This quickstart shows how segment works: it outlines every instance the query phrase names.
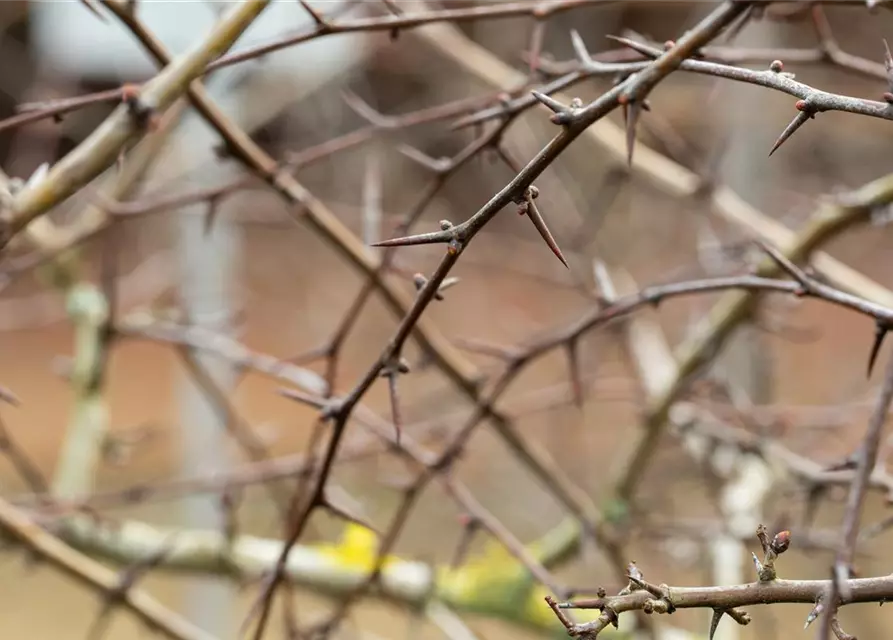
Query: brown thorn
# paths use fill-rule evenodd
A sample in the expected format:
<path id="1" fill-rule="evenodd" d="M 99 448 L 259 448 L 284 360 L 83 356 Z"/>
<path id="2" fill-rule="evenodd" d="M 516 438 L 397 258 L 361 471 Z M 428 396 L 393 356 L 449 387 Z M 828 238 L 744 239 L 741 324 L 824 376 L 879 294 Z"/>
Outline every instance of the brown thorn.
<path id="1" fill-rule="evenodd" d="M 568 108 L 560 102 L 548 95 L 537 91 L 531 91 L 531 94 L 540 102 L 556 114 L 559 118 L 566 117 L 569 112 Z M 552 121 L 558 124 L 561 123 L 560 119 Z"/>
<path id="2" fill-rule="evenodd" d="M 562 253 L 546 224 L 533 199 L 527 200 L 527 215 L 542 238 L 550 249 L 565 267 L 569 269 L 569 265 Z"/>
<path id="3" fill-rule="evenodd" d="M 878 356 L 885 337 L 889 329 L 887 325 L 877 321 L 876 326 L 875 335 L 869 357 L 867 371 L 867 376 L 870 378 L 873 368 Z"/>
<path id="4" fill-rule="evenodd" d="M 632 167 L 632 160 L 636 137 L 636 127 L 642 108 L 642 103 L 638 100 L 630 100 L 624 107 L 624 113 L 626 117 L 626 138 L 628 166 Z"/>
<path id="5" fill-rule="evenodd" d="M 708 634 L 708 640 L 713 640 L 716 630 L 720 622 L 725 611 L 724 609 L 714 608 L 712 615 L 709 629 Z"/>
<path id="6" fill-rule="evenodd" d="M 378 247 L 383 247 L 406 246 L 427 244 L 448 243 L 454 239 L 454 234 L 449 232 L 439 231 L 441 232 L 434 232 L 390 239 L 373 243 L 369 246 Z"/>
<path id="7" fill-rule="evenodd" d="M 812 112 L 803 110 L 805 111 L 799 111 L 795 117 L 784 130 L 775 142 L 768 155 L 772 156 L 777 149 L 792 136 L 794 132 L 798 129 L 808 120 L 813 117 Z"/>
<path id="8" fill-rule="evenodd" d="M 391 406 L 392 420 L 395 431 L 394 446 L 399 448 L 401 444 L 402 428 L 402 422 L 399 404 L 399 399 L 397 389 L 397 376 L 398 372 L 396 368 L 392 366 L 386 375 L 387 379 L 389 398 Z"/>

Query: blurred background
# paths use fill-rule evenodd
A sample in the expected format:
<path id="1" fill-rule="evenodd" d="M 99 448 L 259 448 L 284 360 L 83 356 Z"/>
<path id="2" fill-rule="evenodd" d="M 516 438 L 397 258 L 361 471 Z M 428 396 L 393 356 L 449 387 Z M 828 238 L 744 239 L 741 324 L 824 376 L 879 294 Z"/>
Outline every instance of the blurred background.
<path id="1" fill-rule="evenodd" d="M 593 259 L 628 271 L 641 286 L 746 268 L 745 234 L 714 215 L 697 198 L 675 199 L 582 140 L 543 175 L 539 202 L 572 267 L 565 271 L 528 224 L 504 211 L 471 244 L 453 273 L 462 280 L 425 313 L 447 339 L 516 345 L 571 323 L 593 306 Z M 208 234 L 200 205 L 136 217 L 116 225 L 117 312 L 181 313 L 232 334 L 253 350 L 290 359 L 327 344 L 366 280 L 308 225 L 296 224 L 274 192 L 252 189 L 224 201 Z M 772 144 L 793 115 L 793 97 L 679 72 L 656 88 L 638 139 L 699 174 L 707 171 L 769 217 L 797 230 L 808 220 L 821 196 L 856 187 L 891 171 L 889 122 L 838 113 L 823 114 L 767 159 Z M 208 81 L 213 96 L 274 159 L 293 158 L 367 124 L 344 98 L 353 93 L 382 114 L 396 115 L 495 90 L 408 29 L 393 40 L 386 31 L 322 38 L 229 69 Z M 825 463 L 847 455 L 864 434 L 875 388 L 864 369 L 874 330 L 867 319 L 825 304 L 772 299 L 724 353 L 713 374 L 744 390 L 753 405 L 790 418 L 766 428 L 800 454 Z M 109 411 L 109 445 L 93 480 L 97 491 L 224 471 L 246 461 L 243 451 L 223 433 L 218 413 L 194 384 L 178 348 L 146 340 L 124 339 L 114 344 L 103 389 Z M 502 401 L 526 439 L 539 443 L 598 505 L 606 496 L 642 409 L 640 384 L 614 331 L 596 331 L 582 341 L 579 355 L 588 393 L 580 409 L 571 402 L 565 353 L 557 351 L 528 368 Z M 0 7 L 0 118 L 15 116 L 19 105 L 84 94 L 150 78 L 155 66 L 116 20 L 98 20 L 83 4 L 5 1 Z M 75 338 L 62 293 L 38 270 L 6 276 L 0 294 L 0 381 L 20 398 L 21 406 L 1 410 L 9 436 L 52 478 L 74 399 L 64 372 Z M 395 149 L 400 141 L 434 158 L 454 155 L 475 137 L 472 129 L 451 130 L 449 120 L 413 127 L 303 164 L 294 175 L 365 243 L 389 237 L 431 181 L 431 172 Z M 632 557 L 651 581 L 682 585 L 710 584 L 705 545 L 679 523 L 717 522 L 710 477 L 669 437 L 642 485 L 639 508 L 668 528 L 630 529 Z M 0 555 L 0 638 L 85 638 L 102 602 L 57 572 L 13 548 Z M 531 541 L 560 523 L 565 511 L 486 426 L 477 431 L 455 472 L 521 541 Z M 550 18 L 541 43 L 544 59 L 573 60 L 569 29 L 577 29 L 593 53 L 618 47 L 604 36 L 635 33 L 659 42 L 678 37 L 711 8 L 710 2 L 628 2 L 578 8 Z M 206 360 L 244 423 L 275 456 L 302 452 L 314 426 L 315 412 L 278 394 L 280 384 Z M 153 571 L 140 583 L 163 601 L 223 638 L 235 638 L 258 589 L 220 577 Z M 157 198 L 226 182 L 244 171 L 232 159 L 221 159 L 215 136 L 185 116 L 181 138 L 164 153 L 132 197 Z M 23 179 L 72 150 L 112 111 L 113 102 L 0 132 L 0 167 Z M 403 419 L 419 439 L 436 446 L 472 407 L 412 342 L 405 353 L 414 371 L 401 380 Z M 467 219 L 514 175 L 500 160 L 482 156 L 448 180 L 424 212 L 418 230 Z M 396 547 L 399 556 L 427 562 L 448 562 L 461 535 L 457 510 L 436 487 L 424 493 Z M 391 480 L 402 471 L 394 455 L 382 453 L 339 464 L 334 478 L 371 521 L 385 527 L 398 501 Z M 341 350 L 335 391 L 348 392 L 379 354 L 398 320 L 374 295 Z M 183 52 L 230 5 L 222 2 L 143 2 L 138 3 L 146 23 L 173 52 Z M 826 12 L 842 50 L 879 63 L 893 24 L 889 13 L 831 6 Z M 833 257 L 890 286 L 891 229 L 876 223 L 852 229 L 826 247 Z M 102 509 L 107 518 L 138 518 L 160 526 L 221 527 L 219 495 Z M 525 72 L 533 25 L 527 16 L 459 24 L 459 32 L 514 68 Z M 397 604 L 366 600 L 350 616 L 358 638 L 437 638 L 441 632 Z M 810 21 L 761 20 L 737 35 L 734 46 L 776 49 L 815 47 L 817 40 Z M 785 63 L 797 79 L 828 91 L 876 99 L 886 87 L 878 80 L 823 64 Z M 756 608 L 740 638 L 786 638 L 802 632 L 807 605 Z M 238 494 L 239 532 L 278 539 L 283 533 L 267 491 L 254 487 Z M 524 163 L 555 133 L 542 108 L 531 108 L 507 130 L 504 149 Z M 248 31 L 233 49 L 313 27 L 298 2 L 280 2 Z M 671 344 L 677 344 L 716 298 L 703 296 L 671 301 L 654 314 Z M 430 273 L 442 254 L 441 246 L 398 249 L 394 285 L 411 295 L 413 272 Z M 765 524 L 798 528 L 805 508 L 804 491 L 772 491 L 763 508 Z M 583 554 L 558 572 L 569 585 L 618 587 L 600 556 Z M 828 574 L 831 552 L 798 548 L 796 540 L 781 566 L 784 577 L 821 578 Z M 843 610 L 843 627 L 860 638 L 885 638 L 888 610 L 865 606 Z M 538 638 L 545 632 L 480 615 L 464 618 L 480 639 Z M 863 575 L 887 575 L 893 563 L 887 534 L 860 548 L 857 566 Z M 818 539 L 836 539 L 843 490 L 821 506 L 812 529 Z M 305 623 L 332 605 L 320 593 L 300 588 L 293 595 Z M 0 463 L 0 486 L 6 499 L 20 499 L 30 491 L 11 465 Z M 117 613 L 107 636 L 125 639 L 151 635 L 124 613 Z M 337 539 L 343 524 L 320 515 L 302 542 Z M 683 610 L 671 622 L 706 637 L 707 614 Z M 101 242 L 89 241 L 84 252 L 88 279 L 102 279 Z M 863 521 L 872 523 L 889 515 L 883 495 L 871 494 Z M 468 350 L 462 354 L 485 374 L 500 371 L 500 360 Z M 51 214 L 63 224 L 89 203 L 82 193 Z M 386 385 L 380 382 L 365 399 L 370 407 L 389 417 Z M 595 79 L 571 90 L 586 101 L 610 87 L 610 79 Z M 343 9 L 352 17 L 382 12 L 357 3 Z M 553 397 L 552 406 L 532 408 L 540 391 Z M 286 637 L 276 623 L 268 637 Z M 459 0 L 450 9 L 476 4 Z"/>

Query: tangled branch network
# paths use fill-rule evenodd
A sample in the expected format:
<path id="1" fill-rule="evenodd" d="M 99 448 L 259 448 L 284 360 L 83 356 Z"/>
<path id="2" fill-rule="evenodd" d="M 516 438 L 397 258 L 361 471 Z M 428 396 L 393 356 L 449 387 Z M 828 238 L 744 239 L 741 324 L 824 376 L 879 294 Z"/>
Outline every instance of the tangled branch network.
<path id="1" fill-rule="evenodd" d="M 756 605 L 805 603 L 821 638 L 851 639 L 837 616 L 841 606 L 893 599 L 893 577 L 855 577 L 858 542 L 886 533 L 893 519 L 860 527 L 868 491 L 893 492 L 883 459 L 884 424 L 893 396 L 893 362 L 887 365 L 862 444 L 840 464 L 820 464 L 776 439 L 737 426 L 758 412 L 782 414 L 777 408 L 723 404 L 724 416 L 708 400 L 732 393 L 705 375 L 737 328 L 754 320 L 762 298 L 811 299 L 861 315 L 876 329 L 867 360 L 870 377 L 893 321 L 893 293 L 823 252 L 820 247 L 847 231 L 883 219 L 893 202 L 893 173 L 818 203 L 808 223 L 794 232 L 749 205 L 708 171 L 694 171 L 638 141 L 659 113 L 651 92 L 678 71 L 754 85 L 791 96 L 795 113 L 768 151 L 771 156 L 809 121 L 829 111 L 893 121 L 893 59 L 885 42 L 877 43 L 882 62 L 856 58 L 838 46 L 825 6 L 841 5 L 850 11 L 888 11 L 891 3 L 878 1 L 721 1 L 676 40 L 656 43 L 636 34 L 609 38 L 620 47 L 599 52 L 582 30 L 567 34 L 576 58 L 559 62 L 544 52 L 545 32 L 562 14 L 613 6 L 606 0 L 552 0 L 452 8 L 385 0 L 352 4 L 331 14 L 300 0 L 313 25 L 307 31 L 229 52 L 270 3 L 266 0 L 235 2 L 189 52 L 174 57 L 141 20 L 138 0 L 82 0 L 85 9 L 126 29 L 160 68 L 152 79 L 97 93 L 20 106 L 19 113 L 0 122 L 2 132 L 103 104 L 115 106 L 100 126 L 62 158 L 25 179 L 1 175 L 0 270 L 8 282 L 38 268 L 64 297 L 76 338 L 74 357 L 64 372 L 75 402 L 57 467 L 51 480 L 0 420 L 0 450 L 30 489 L 27 495 L 0 498 L 0 533 L 103 597 L 91 636 L 105 630 L 109 613 L 120 606 L 169 639 L 212 638 L 210 634 L 148 594 L 138 583 L 148 572 L 175 569 L 221 574 L 251 584 L 258 590 L 240 633 L 256 640 L 269 634 L 275 598 L 282 599 L 287 637 L 330 637 L 340 631 L 362 599 L 379 595 L 423 614 L 451 638 L 474 638 L 461 613 L 481 613 L 536 628 L 592 639 L 629 620 L 634 633 L 656 638 L 666 615 L 687 607 L 710 610 L 710 640 L 725 617 L 746 626 Z M 249 191 L 272 192 L 284 203 L 287 217 L 306 226 L 363 276 L 363 283 L 325 343 L 297 356 L 265 354 L 178 315 L 141 311 L 122 317 L 114 302 L 124 286 L 117 269 L 115 232 L 128 221 L 203 203 L 209 231 L 226 200 Z M 323 37 L 375 33 L 412 34 L 491 87 L 486 93 L 397 115 L 383 114 L 354 92 L 344 96 L 363 126 L 276 159 L 217 106 L 202 82 L 215 71 Z M 848 490 L 842 527 L 824 536 L 809 526 L 756 530 L 762 556 L 752 555 L 757 581 L 729 586 L 679 587 L 651 583 L 629 557 L 635 537 L 670 537 L 679 530 L 705 544 L 732 529 L 728 519 L 659 525 L 642 504 L 642 486 L 665 435 L 684 443 L 734 451 L 735 461 L 779 468 L 816 503 L 837 486 Z M 574 144 L 617 164 L 594 204 L 607 209 L 630 175 L 643 177 L 679 200 L 707 202 L 719 217 L 745 233 L 756 258 L 738 275 L 715 275 L 638 288 L 623 270 L 564 242 L 548 223 L 562 190 L 548 170 Z M 129 446 L 108 431 L 107 357 L 120 343 L 139 340 L 172 346 L 248 461 L 221 476 L 172 480 L 105 492 L 93 486 L 96 467 Z M 512 346 L 448 338 L 429 317 L 432 303 L 448 304 L 463 291 L 454 268 L 506 207 L 528 221 L 574 280 L 588 307 L 572 321 Z M 518 423 L 523 417 L 568 403 L 582 408 L 605 382 L 584 371 L 584 340 L 599 328 L 618 340 L 639 377 L 641 428 L 601 507 Z M 430 178 L 377 254 L 296 177 L 301 169 L 383 139 Z M 541 538 L 527 544 L 481 502 L 457 473 L 471 440 L 487 425 L 566 516 Z M 312 429 L 306 453 L 277 457 L 194 354 L 213 354 L 248 374 L 275 380 L 284 396 L 313 410 Z M 187 104 L 218 134 L 220 160 L 240 162 L 246 175 L 217 186 L 181 193 L 131 197 L 176 128 Z M 408 521 L 430 487 L 440 488 L 459 512 L 459 542 L 448 564 L 432 566 L 396 554 Z M 384 527 L 333 480 L 339 464 L 387 454 L 402 461 L 407 473 L 395 486 L 399 503 Z M 415 232 L 451 180 L 485 156 L 510 169 L 513 177 L 463 222 L 442 219 L 434 230 Z M 198 494 L 218 495 L 225 531 L 168 530 L 142 521 L 111 519 L 107 509 Z M 407 422 L 406 377 L 421 367 L 408 356 L 413 341 L 472 410 Z M 458 32 L 459 23 L 524 17 L 532 23 L 524 74 Z M 376 295 L 397 319 L 397 327 L 355 381 L 343 384 L 344 346 Z M 671 299 L 709 294 L 719 296 L 696 330 L 672 351 L 659 329 L 641 323 L 641 311 Z M 761 19 L 811 23 L 818 44 L 812 49 L 748 50 L 727 44 Z M 795 64 L 828 64 L 885 83 L 876 100 L 836 94 L 799 82 L 786 68 Z M 242 532 L 237 514 L 239 491 L 257 485 L 266 488 L 280 518 L 280 536 L 264 538 Z M 581 555 L 591 542 L 622 589 L 577 590 L 557 575 L 563 561 Z M 511 385 L 555 351 L 567 356 L 567 382 L 504 406 Z M 782 553 L 799 546 L 834 553 L 833 569 L 825 580 L 781 579 L 776 566 Z M 473 128 L 475 137 L 451 157 L 435 158 L 405 141 L 411 130 L 446 123 L 454 134 Z M 547 109 L 555 135 L 523 163 L 510 138 L 534 108 Z M 301 626 L 293 606 L 294 586 L 310 586 L 335 598 L 331 613 Z M 324 511 L 345 522 L 339 543 L 308 543 L 311 516 Z M 431 273 L 420 273 L 396 248 L 425 244 L 445 247 Z M 93 284 L 82 263 L 84 246 L 98 239 L 105 265 L 101 284 Z M 89 203 L 62 223 L 47 214 L 78 193 Z M 612 82 L 591 101 L 564 94 L 585 81 L 598 82 Z M 380 381 L 387 386 L 387 416 L 372 409 L 369 393 Z M 468 353 L 496 360 L 498 372 L 485 376 Z M 668 354 L 655 366 L 658 348 L 642 352 L 642 335 Z M 492 546 L 475 556 L 473 539 L 483 534 Z M 0 398 L 10 406 L 22 404 L 11 390 L 1 389 Z M 596 620 L 576 621 L 579 610 L 599 610 Z M 370 219 L 378 215 L 371 197 L 361 212 Z M 622 111 L 625 129 L 607 118 Z M 584 223 L 574 237 L 595 235 Z M 100 558 L 124 565 L 114 572 Z M 592 590 L 596 598 L 573 598 Z"/>

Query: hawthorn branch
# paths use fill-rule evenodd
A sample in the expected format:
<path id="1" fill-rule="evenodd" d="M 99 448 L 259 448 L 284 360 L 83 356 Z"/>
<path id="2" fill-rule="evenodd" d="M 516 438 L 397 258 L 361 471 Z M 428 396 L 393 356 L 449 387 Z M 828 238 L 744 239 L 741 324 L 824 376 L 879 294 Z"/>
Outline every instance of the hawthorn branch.
<path id="1" fill-rule="evenodd" d="M 653 150 L 643 143 L 637 141 L 637 149 L 630 171 L 646 178 L 662 191 L 677 198 L 706 203 L 715 214 L 751 236 L 755 235 L 779 247 L 785 247 L 796 241 L 796 233 L 750 205 L 729 187 L 705 182 L 702 176 Z M 428 45 L 469 73 L 491 86 L 508 91 L 527 84 L 526 77 L 494 56 L 484 48 L 470 40 L 449 24 L 426 26 L 415 33 Z M 844 289 L 888 306 L 893 306 L 893 292 L 826 253 L 816 251 L 810 256 L 811 264 Z M 621 164 L 626 164 L 626 135 L 620 128 L 609 120 L 602 118 L 587 128 L 581 136 Z M 872 77 L 885 78 L 883 65 L 862 65 Z M 574 98 L 565 94 L 552 94 L 562 104 L 570 104 Z M 778 56 L 769 55 L 770 60 Z"/>
<path id="2" fill-rule="evenodd" d="M 118 575 L 97 562 L 68 546 L 30 520 L 27 515 L 4 500 L 0 498 L 0 528 L 8 535 L 66 574 L 103 596 L 116 595 L 122 606 L 129 610 L 150 628 L 173 640 L 215 640 L 212 636 L 196 627 L 180 616 L 164 607 L 153 598 L 139 590 L 132 587 L 120 593 Z"/>
<path id="3" fill-rule="evenodd" d="M 0 248 L 5 247 L 11 239 L 32 221 L 73 194 L 114 163 L 121 151 L 129 147 L 147 132 L 147 120 L 135 114 L 132 105 L 122 104 L 89 136 L 76 148 L 51 168 L 45 178 L 36 184 L 27 186 L 17 193 L 0 230 Z M 199 76 L 207 64 L 227 50 L 268 4 L 269 0 L 250 0 L 235 7 L 217 24 L 200 44 L 167 67 L 142 88 L 136 100 L 141 112 L 162 114 L 181 95 L 187 91 L 190 82 Z"/>
<path id="4" fill-rule="evenodd" d="M 702 587 L 678 587 L 670 586 L 661 590 L 669 604 L 676 609 L 698 608 L 728 610 L 750 606 L 782 604 L 813 604 L 825 594 L 830 586 L 831 580 L 790 580 L 777 579 L 767 582 L 757 582 L 728 586 Z M 576 602 L 557 603 L 557 610 L 576 609 L 606 609 L 618 614 L 650 608 L 655 613 L 667 613 L 653 594 L 646 590 L 626 594 Z M 844 604 L 883 602 L 893 597 L 893 577 L 877 577 L 846 580 L 845 587 L 850 595 Z M 568 630 L 570 635 L 594 637 L 608 625 L 604 621 L 596 621 L 573 625 Z"/>

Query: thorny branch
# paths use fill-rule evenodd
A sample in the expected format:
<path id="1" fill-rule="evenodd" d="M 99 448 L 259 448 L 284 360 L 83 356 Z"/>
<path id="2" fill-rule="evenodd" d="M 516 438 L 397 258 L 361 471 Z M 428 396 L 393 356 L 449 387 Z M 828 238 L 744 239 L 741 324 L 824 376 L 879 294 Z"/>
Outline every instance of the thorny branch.
<path id="1" fill-rule="evenodd" d="M 566 598 L 570 593 L 551 569 L 580 540 L 592 537 L 626 587 L 617 595 L 562 604 L 547 602 L 571 635 L 594 637 L 629 611 L 639 612 L 646 630 L 654 624 L 648 615 L 695 607 L 712 609 L 711 638 L 724 614 L 745 625 L 750 619 L 739 607 L 788 602 L 816 604 L 811 620 L 823 614 L 821 634 L 845 638 L 835 614 L 841 604 L 886 601 L 893 592 L 891 579 L 851 577 L 864 495 L 869 487 L 893 491 L 893 483 L 878 462 L 881 436 L 893 389 L 893 364 L 889 368 L 880 400 L 854 467 L 841 471 L 818 468 L 797 454 L 725 429 L 711 437 L 782 460 L 814 486 L 850 485 L 843 535 L 831 580 L 805 581 L 777 579 L 775 561 L 790 545 L 790 533 L 782 530 L 771 541 L 763 528 L 758 533 L 764 559 L 754 558 L 759 581 L 744 586 L 679 588 L 649 583 L 635 564 L 627 565 L 626 522 L 674 403 L 686 395 L 735 327 L 755 310 L 758 295 L 772 293 L 813 298 L 863 314 L 878 327 L 869 369 L 893 320 L 890 298 L 876 300 L 862 281 L 801 267 L 821 244 L 893 203 L 893 179 L 888 176 L 821 205 L 811 223 L 791 241 L 760 243 L 767 257 L 749 273 L 650 286 L 631 296 L 597 300 L 592 310 L 568 325 L 512 349 L 480 347 L 503 361 L 504 369 L 485 389 L 477 369 L 424 316 L 431 301 L 449 300 L 453 269 L 473 240 L 508 205 L 530 221 L 548 247 L 568 269 L 571 262 L 547 224 L 553 213 L 535 181 L 574 143 L 620 107 L 626 124 L 623 156 L 635 172 L 643 163 L 633 155 L 637 128 L 654 87 L 678 70 L 757 85 L 797 97 L 797 114 L 776 142 L 773 152 L 814 114 L 833 110 L 893 120 L 889 48 L 883 65 L 846 55 L 837 45 L 820 5 L 864 3 L 812 2 L 806 8 L 821 42 L 814 50 L 750 51 L 710 44 L 775 8 L 767 2 L 725 1 L 677 40 L 660 47 L 636 38 L 616 38 L 625 48 L 591 55 L 576 31 L 570 36 L 578 61 L 558 64 L 542 56 L 547 19 L 569 10 L 610 3 L 600 0 L 560 0 L 414 12 L 383 0 L 379 17 L 348 18 L 322 13 L 302 2 L 314 24 L 308 31 L 223 55 L 268 3 L 249 1 L 230 11 L 201 44 L 175 60 L 139 19 L 137 2 L 102 0 L 99 4 L 125 25 L 163 69 L 147 83 L 45 104 L 21 106 L 21 114 L 0 123 L 2 131 L 104 102 L 121 103 L 95 132 L 45 173 L 7 189 L 2 247 L 24 232 L 42 260 L 58 266 L 64 253 L 121 220 L 203 201 L 212 213 L 223 199 L 247 189 L 273 189 L 289 206 L 293 219 L 305 221 L 365 275 L 365 283 L 326 345 L 312 353 L 327 360 L 323 379 L 284 359 L 254 352 L 233 341 L 152 317 L 102 320 L 100 330 L 118 338 L 138 338 L 214 352 L 241 366 L 289 385 L 283 394 L 318 410 L 318 447 L 294 459 L 274 459 L 219 390 L 207 388 L 252 463 L 223 478 L 168 483 L 105 494 L 50 496 L 40 473 L 3 427 L 0 448 L 32 487 L 34 519 L 51 528 L 54 521 L 105 506 L 208 490 L 226 496 L 236 487 L 282 479 L 296 480 L 294 494 L 277 496 L 283 515 L 282 543 L 276 545 L 254 611 L 254 638 L 265 635 L 276 590 L 288 580 L 302 580 L 290 561 L 315 511 L 322 508 L 357 526 L 374 529 L 372 522 L 336 501 L 331 477 L 337 463 L 386 450 L 403 459 L 413 478 L 400 487 L 402 501 L 389 525 L 377 534 L 362 580 L 343 589 L 334 614 L 313 629 L 329 635 L 343 622 L 353 605 L 376 586 L 388 592 L 389 568 L 409 514 L 429 484 L 436 483 L 463 513 L 467 535 L 481 530 L 497 541 L 521 569 L 519 579 Z M 391 32 L 433 25 L 522 16 L 535 20 L 528 57 L 530 76 L 507 91 L 397 116 L 383 116 L 354 95 L 346 99 L 369 125 L 277 162 L 214 105 L 199 79 L 218 69 L 331 34 Z M 545 452 L 519 435 L 512 416 L 496 406 L 525 368 L 555 348 L 567 350 L 570 398 L 581 409 L 587 392 L 581 375 L 580 344 L 586 333 L 673 297 L 724 292 L 702 328 L 677 350 L 678 372 L 645 408 L 643 429 L 614 490 L 627 515 L 619 519 L 598 509 Z M 405 144 L 398 150 L 433 174 L 433 180 L 401 222 L 397 237 L 376 244 L 387 248 L 377 261 L 340 221 L 293 176 L 293 170 L 387 134 L 451 118 L 455 128 L 489 127 L 452 158 L 434 159 Z M 109 216 L 64 230 L 62 242 L 42 216 L 88 184 L 144 135 L 164 125 L 160 116 L 183 94 L 223 139 L 225 152 L 242 163 L 251 175 L 210 190 L 124 202 L 98 194 L 93 199 Z M 574 532 L 546 551 L 523 543 L 476 499 L 454 472 L 472 435 L 487 422 L 573 518 Z M 138 576 L 150 568 L 190 563 L 176 541 L 132 561 L 131 568 L 115 579 L 25 517 L 25 506 L 5 506 L 0 526 L 8 534 L 172 638 L 205 637 L 133 588 Z M 473 410 L 438 449 L 424 446 L 404 419 L 401 379 L 413 371 L 403 354 L 411 336 L 472 404 Z M 511 168 L 515 177 L 463 222 L 441 221 L 437 232 L 411 233 L 446 182 L 475 158 L 490 152 Z M 338 394 L 337 362 L 346 339 L 371 296 L 378 291 L 401 321 L 376 360 L 346 393 Z M 889 83 L 881 102 L 835 94 L 797 82 L 782 62 L 831 63 Z M 560 130 L 525 166 L 517 166 L 505 150 L 503 137 L 520 115 L 541 103 Z M 414 297 L 395 284 L 397 246 L 446 244 L 445 255 L 430 275 L 416 274 Z M 557 93 L 595 76 L 617 76 L 614 86 L 589 104 L 557 97 Z M 57 530 L 60 538 L 104 541 L 103 524 L 74 518 Z M 363 403 L 381 377 L 387 381 L 390 421 L 378 416 Z M 435 581 L 420 597 L 470 603 Z M 600 609 L 596 622 L 574 623 L 564 611 L 575 607 Z M 239 569 L 238 534 L 227 534 L 228 567 Z M 89 401 L 101 404 L 102 366 L 89 366 L 101 373 L 89 381 Z M 692 187 L 692 195 L 722 194 L 720 187 L 706 182 Z M 734 65 L 769 59 L 769 70 L 755 71 Z M 100 351 L 89 356 L 103 361 L 112 345 L 103 337 Z M 462 543 L 453 567 L 461 573 L 467 541 Z M 118 547 L 118 559 L 128 556 L 126 527 Z M 363 428 L 366 440 L 347 436 L 353 423 Z M 558 77 L 541 84 L 540 73 Z M 35 265 L 8 267 L 10 274 Z M 826 259 L 838 275 L 844 267 Z M 84 6 L 104 16 L 92 2 Z"/>

